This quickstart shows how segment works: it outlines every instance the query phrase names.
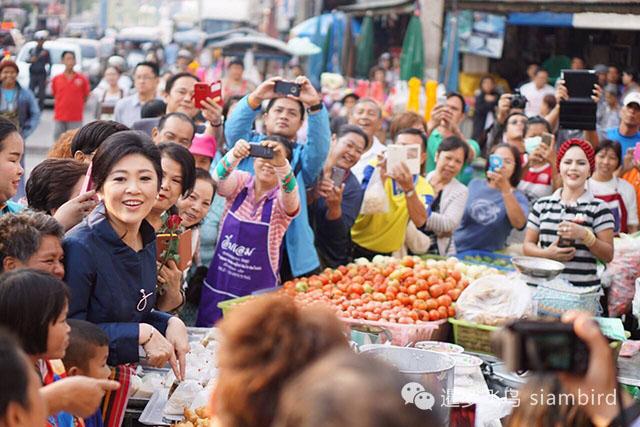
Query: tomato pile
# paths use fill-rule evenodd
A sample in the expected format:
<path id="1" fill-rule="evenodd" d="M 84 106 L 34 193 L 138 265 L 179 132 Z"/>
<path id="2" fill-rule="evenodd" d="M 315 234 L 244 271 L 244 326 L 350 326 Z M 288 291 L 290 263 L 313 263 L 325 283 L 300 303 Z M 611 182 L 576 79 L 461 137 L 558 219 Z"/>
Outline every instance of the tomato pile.
<path id="1" fill-rule="evenodd" d="M 428 267 L 426 262 L 416 257 L 406 257 L 401 260 L 390 261 L 384 264 L 374 264 L 341 266 L 334 270 L 326 268 L 321 274 L 285 282 L 281 291 L 293 297 L 301 306 L 319 302 L 327 304 L 334 309 L 339 316 L 345 318 L 406 324 L 412 324 L 443 319 L 455 316 L 455 310 L 452 305 L 469 283 L 462 273 L 454 268 L 453 264 L 444 262 Z"/>

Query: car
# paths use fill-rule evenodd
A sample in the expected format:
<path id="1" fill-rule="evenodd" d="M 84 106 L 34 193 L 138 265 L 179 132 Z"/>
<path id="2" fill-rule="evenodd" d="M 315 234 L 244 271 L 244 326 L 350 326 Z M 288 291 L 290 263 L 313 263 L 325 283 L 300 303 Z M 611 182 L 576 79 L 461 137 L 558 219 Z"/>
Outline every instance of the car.
<path id="1" fill-rule="evenodd" d="M 53 98 L 50 82 L 51 79 L 65 70 L 61 60 L 61 56 L 64 51 L 71 51 L 75 53 L 76 61 L 75 71 L 81 72 L 82 56 L 81 47 L 77 44 L 65 43 L 56 40 L 52 41 L 45 41 L 44 47 L 49 53 L 51 61 L 51 67 L 49 73 L 46 89 L 46 98 Z M 36 41 L 31 41 L 24 44 L 15 60 L 19 68 L 18 82 L 23 87 L 29 87 L 30 75 L 29 71 L 30 65 L 30 51 L 36 47 Z"/>
<path id="2" fill-rule="evenodd" d="M 63 43 L 75 44 L 79 45 L 82 53 L 82 57 L 81 68 L 83 73 L 89 77 L 92 86 L 95 86 L 99 82 L 102 77 L 101 48 L 101 44 L 98 40 L 83 38 L 58 38 L 56 41 Z"/>

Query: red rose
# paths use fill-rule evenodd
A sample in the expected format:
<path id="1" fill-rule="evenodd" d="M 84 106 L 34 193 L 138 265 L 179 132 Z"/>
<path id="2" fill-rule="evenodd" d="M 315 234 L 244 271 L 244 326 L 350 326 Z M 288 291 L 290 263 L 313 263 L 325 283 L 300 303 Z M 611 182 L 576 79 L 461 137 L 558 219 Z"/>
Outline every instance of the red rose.
<path id="1" fill-rule="evenodd" d="M 170 229 L 177 229 L 181 223 L 181 219 L 179 215 L 174 214 L 174 215 L 169 216 L 167 220 L 167 227 Z"/>

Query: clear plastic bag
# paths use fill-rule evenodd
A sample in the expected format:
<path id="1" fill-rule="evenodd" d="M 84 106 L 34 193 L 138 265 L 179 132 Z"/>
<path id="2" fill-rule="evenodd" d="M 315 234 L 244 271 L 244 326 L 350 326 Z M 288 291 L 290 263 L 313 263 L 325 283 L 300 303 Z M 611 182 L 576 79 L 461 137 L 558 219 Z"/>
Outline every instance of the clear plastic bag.
<path id="1" fill-rule="evenodd" d="M 379 167 L 376 167 L 371 177 L 364 194 L 360 214 L 364 215 L 383 214 L 389 212 L 389 203 L 387 194 L 384 187 L 381 176 Z"/>
<path id="2" fill-rule="evenodd" d="M 203 390 L 203 386 L 198 381 L 192 380 L 185 380 L 180 383 L 165 405 L 164 412 L 165 415 L 179 415 L 183 414 L 185 408 L 190 408 L 193 401 L 198 394 Z"/>
<path id="3" fill-rule="evenodd" d="M 607 264 L 607 268 L 604 272 L 601 279 L 602 284 L 605 288 L 609 288 L 608 295 L 608 315 L 617 317 L 630 312 L 635 293 L 635 281 L 640 275 L 640 238 L 628 236 L 623 236 L 614 240 L 614 257 L 612 261 Z"/>
<path id="4" fill-rule="evenodd" d="M 521 280 L 514 276 L 507 277 L 503 275 L 489 275 L 476 280 L 469 285 L 461 294 L 456 303 L 456 318 L 462 320 L 481 324 L 494 326 L 503 325 L 509 321 L 529 317 L 533 314 L 533 299 L 529 287 Z"/>

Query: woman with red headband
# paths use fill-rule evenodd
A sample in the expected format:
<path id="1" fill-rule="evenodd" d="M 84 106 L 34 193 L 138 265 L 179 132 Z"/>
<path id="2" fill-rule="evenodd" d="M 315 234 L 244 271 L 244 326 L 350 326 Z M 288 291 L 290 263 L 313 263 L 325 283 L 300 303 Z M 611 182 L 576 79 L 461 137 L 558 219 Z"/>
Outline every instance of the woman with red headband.
<path id="1" fill-rule="evenodd" d="M 524 247 L 524 255 L 553 259 L 566 264 L 561 277 L 577 286 L 596 286 L 600 284 L 596 269 L 596 259 L 609 263 L 613 257 L 614 218 L 606 204 L 593 196 L 586 186 L 586 182 L 595 169 L 595 151 L 589 143 L 580 139 L 570 139 L 561 145 L 557 158 L 557 166 L 564 185 L 552 195 L 539 199 L 533 206 L 529 215 Z"/>

